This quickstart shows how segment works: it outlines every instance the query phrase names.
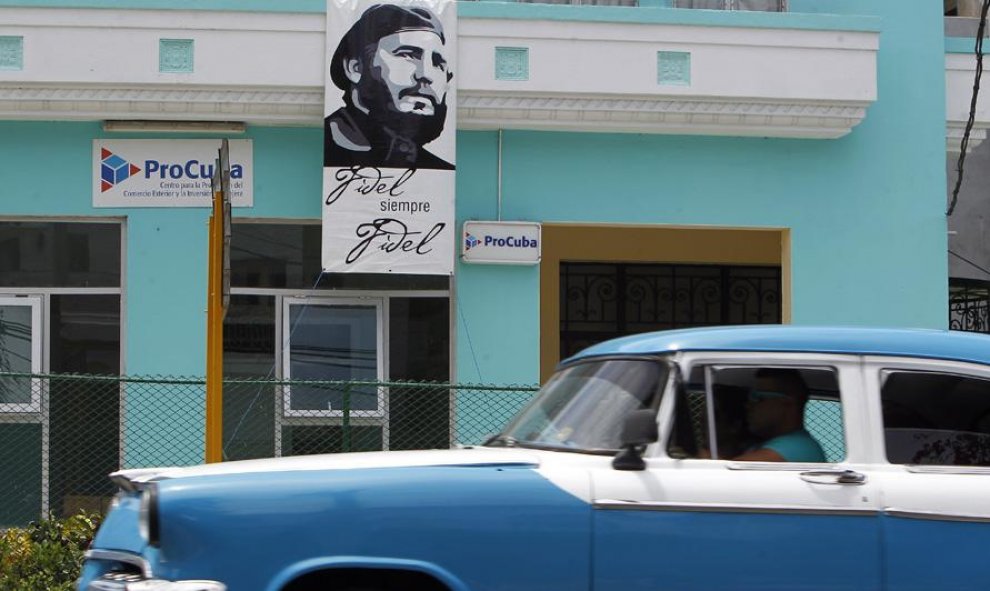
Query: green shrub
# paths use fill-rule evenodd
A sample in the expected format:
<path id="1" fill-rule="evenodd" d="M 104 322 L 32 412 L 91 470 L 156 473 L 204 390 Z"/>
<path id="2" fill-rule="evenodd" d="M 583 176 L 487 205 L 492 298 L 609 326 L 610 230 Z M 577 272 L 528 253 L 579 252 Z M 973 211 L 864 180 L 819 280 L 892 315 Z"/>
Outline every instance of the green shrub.
<path id="1" fill-rule="evenodd" d="M 50 519 L 33 522 L 24 528 L 7 530 L 0 533 L 0 591 L 72 591 L 80 572 L 84 553 L 99 526 L 100 514 L 81 513 L 64 519 Z"/>

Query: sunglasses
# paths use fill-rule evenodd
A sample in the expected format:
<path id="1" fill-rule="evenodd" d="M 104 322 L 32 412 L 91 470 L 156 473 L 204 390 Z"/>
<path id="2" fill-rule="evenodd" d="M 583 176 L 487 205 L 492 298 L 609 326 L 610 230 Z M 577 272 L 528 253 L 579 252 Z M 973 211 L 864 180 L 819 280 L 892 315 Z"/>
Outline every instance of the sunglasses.
<path id="1" fill-rule="evenodd" d="M 766 400 L 779 399 L 788 397 L 788 395 L 784 393 L 771 391 L 751 391 L 748 397 L 749 401 L 756 403 Z"/>

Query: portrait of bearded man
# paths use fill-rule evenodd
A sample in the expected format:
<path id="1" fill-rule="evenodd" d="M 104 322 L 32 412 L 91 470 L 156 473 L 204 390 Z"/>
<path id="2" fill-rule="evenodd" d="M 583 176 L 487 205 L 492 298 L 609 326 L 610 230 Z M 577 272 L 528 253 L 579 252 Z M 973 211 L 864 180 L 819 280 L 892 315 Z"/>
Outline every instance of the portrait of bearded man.
<path id="1" fill-rule="evenodd" d="M 447 114 L 447 94 L 452 78 L 442 24 L 435 14 L 425 8 L 380 4 L 368 8 L 342 38 L 331 59 L 329 74 L 334 85 L 343 91 L 344 105 L 325 118 L 325 140 L 324 165 L 337 167 L 364 166 L 454 170 L 453 165 L 425 149 L 424 145 L 438 138 L 443 131 Z"/>

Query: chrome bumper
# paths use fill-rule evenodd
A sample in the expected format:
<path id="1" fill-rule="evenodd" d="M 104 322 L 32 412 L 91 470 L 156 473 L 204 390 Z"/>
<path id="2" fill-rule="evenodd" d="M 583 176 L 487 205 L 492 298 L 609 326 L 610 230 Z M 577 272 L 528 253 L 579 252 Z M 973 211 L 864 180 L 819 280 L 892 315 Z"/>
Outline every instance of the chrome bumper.
<path id="1" fill-rule="evenodd" d="M 85 553 L 85 559 L 117 563 L 117 568 L 106 573 L 88 584 L 85 591 L 227 591 L 226 585 L 215 581 L 199 580 L 171 581 L 153 578 L 149 564 L 141 557 L 132 553 L 107 550 L 90 550 Z"/>
<path id="2" fill-rule="evenodd" d="M 158 579 L 145 579 L 141 575 L 120 573 L 108 573 L 91 582 L 87 587 L 87 591 L 226 591 L 226 586 L 220 582 L 202 580 L 170 581 Z"/>

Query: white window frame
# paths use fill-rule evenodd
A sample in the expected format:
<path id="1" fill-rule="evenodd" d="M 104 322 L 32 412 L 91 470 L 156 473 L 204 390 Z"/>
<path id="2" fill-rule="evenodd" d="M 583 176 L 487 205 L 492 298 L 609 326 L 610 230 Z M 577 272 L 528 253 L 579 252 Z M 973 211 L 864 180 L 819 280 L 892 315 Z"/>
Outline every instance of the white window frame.
<path id="1" fill-rule="evenodd" d="M 282 308 L 282 317 L 283 335 L 281 339 L 281 347 L 283 375 L 284 380 L 291 380 L 291 335 L 294 327 L 287 325 L 291 318 L 290 307 L 294 305 L 334 307 L 347 306 L 357 306 L 375 309 L 376 323 L 376 381 L 384 383 L 386 374 L 385 361 L 385 305 L 384 298 L 376 297 L 372 298 L 294 297 L 283 297 Z M 294 410 L 291 406 L 291 386 L 285 386 L 282 390 L 282 411 L 284 417 L 335 418 L 344 418 L 344 410 Z M 352 418 L 384 418 L 387 412 L 385 387 L 378 387 L 376 410 L 351 410 L 346 415 Z"/>
<path id="2" fill-rule="evenodd" d="M 43 359 L 42 297 L 36 295 L 30 296 L 0 296 L 0 306 L 12 306 L 29 307 L 31 311 L 31 363 L 30 374 L 42 374 Z M 28 403 L 0 403 L 0 413 L 41 413 L 42 391 L 41 379 L 31 378 L 31 397 Z"/>

